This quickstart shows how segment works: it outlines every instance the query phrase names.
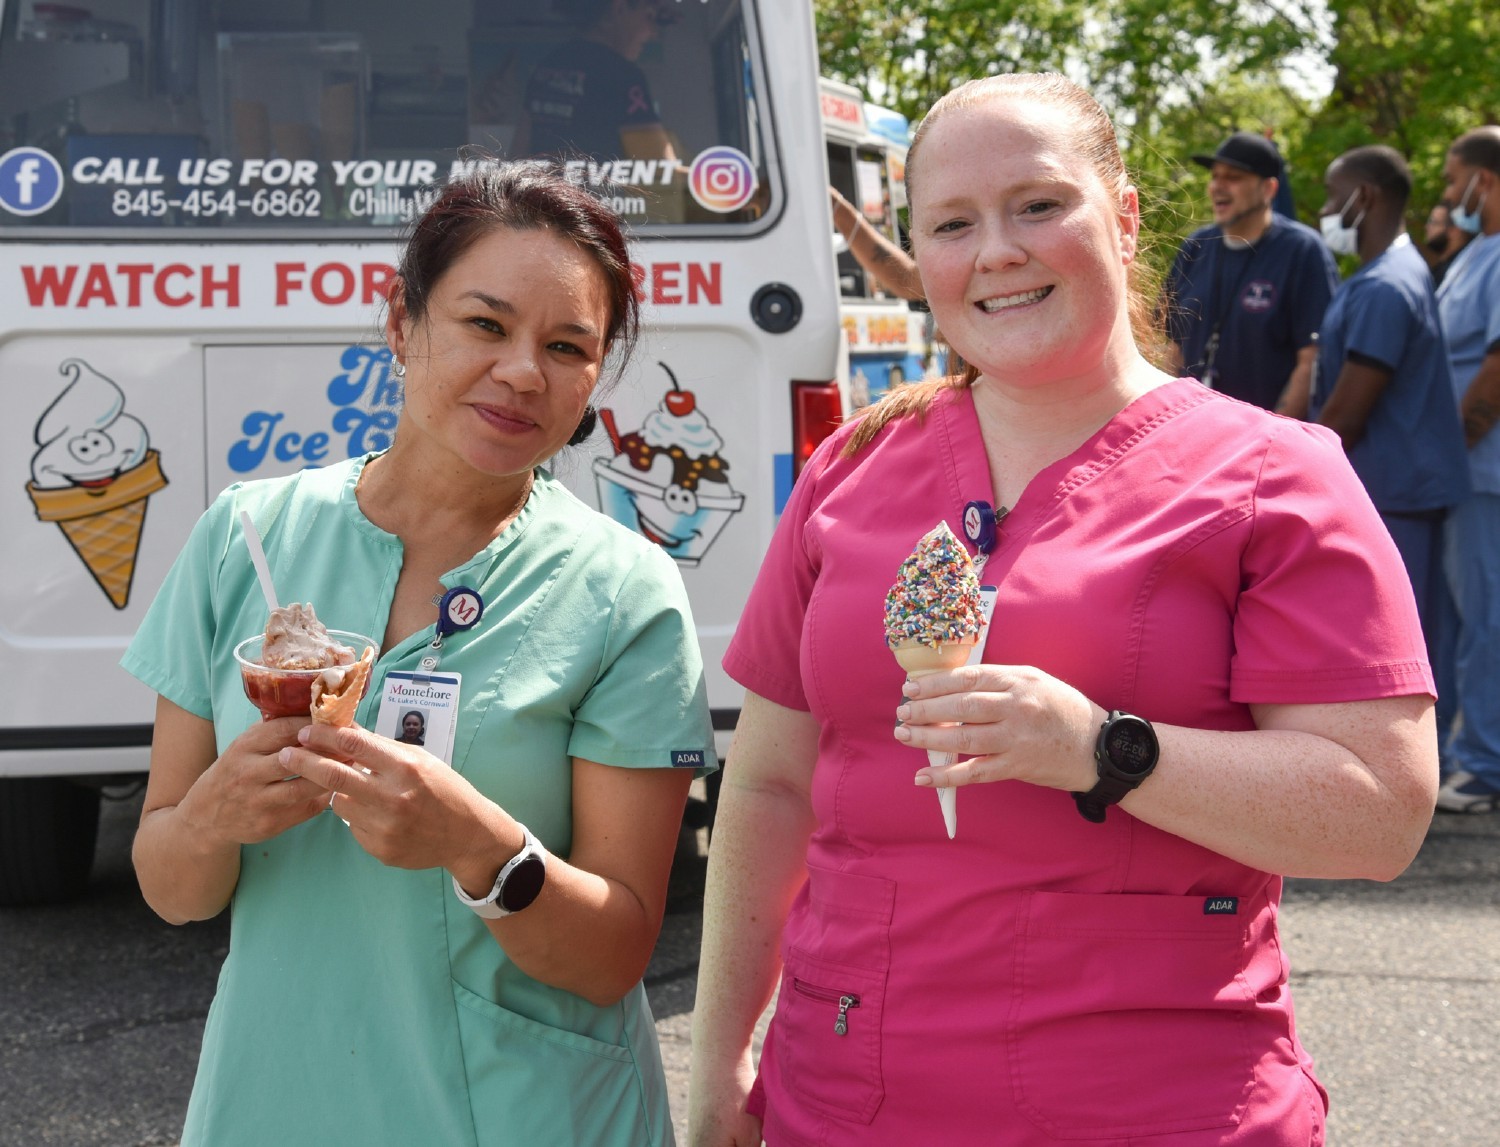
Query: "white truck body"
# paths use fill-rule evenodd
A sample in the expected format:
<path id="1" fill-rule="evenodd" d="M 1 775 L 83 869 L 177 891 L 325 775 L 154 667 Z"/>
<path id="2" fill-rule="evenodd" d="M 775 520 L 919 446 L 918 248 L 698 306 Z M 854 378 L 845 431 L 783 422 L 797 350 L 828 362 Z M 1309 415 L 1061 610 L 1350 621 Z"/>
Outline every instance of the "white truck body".
<path id="1" fill-rule="evenodd" d="M 96 3 L 88 32 L 58 24 L 55 6 L 13 5 L 0 30 L 0 122 L 12 124 L 12 148 L 0 147 L 0 493 L 0 679 L 0 904 L 51 899 L 78 891 L 77 852 L 93 834 L 83 787 L 145 771 L 156 698 L 117 663 L 198 516 L 221 488 L 387 446 L 401 399 L 380 334 L 381 301 L 399 246 L 399 224 L 470 141 L 503 152 L 538 59 L 567 36 L 539 4 L 428 3 L 415 46 L 409 5 L 327 0 L 323 28 L 258 33 L 255 4 L 165 5 L 166 26 L 152 25 L 147 0 Z M 804 0 L 666 0 L 659 43 L 641 59 L 679 161 L 576 162 L 572 173 L 619 207 L 632 229 L 644 331 L 631 366 L 602 404 L 609 417 L 588 443 L 555 459 L 555 470 L 583 499 L 654 539 L 677 559 L 693 603 L 717 726 L 731 728 L 741 692 L 718 667 L 799 463 L 842 412 L 836 379 L 838 317 L 810 5 Z M 685 392 L 720 437 L 728 482 L 689 499 L 618 462 L 618 438 L 639 430 L 671 391 Z M 154 471 L 136 460 L 109 479 L 60 480 L 50 458 L 110 449 L 145 432 Z M 260 83 L 270 131 L 257 136 L 239 82 Z M 325 69 L 313 94 L 287 93 L 311 66 Z M 198 99 L 193 132 L 166 122 Z"/>

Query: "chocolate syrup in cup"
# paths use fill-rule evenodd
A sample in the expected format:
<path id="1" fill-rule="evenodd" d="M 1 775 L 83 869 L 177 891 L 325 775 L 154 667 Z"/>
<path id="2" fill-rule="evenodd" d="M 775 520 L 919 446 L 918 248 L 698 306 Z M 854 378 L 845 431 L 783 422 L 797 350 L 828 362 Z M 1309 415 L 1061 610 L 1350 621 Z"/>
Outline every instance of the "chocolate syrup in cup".
<path id="1" fill-rule="evenodd" d="M 233 654 L 240 667 L 243 687 L 247 697 L 266 720 L 287 716 L 310 716 L 313 683 L 324 673 L 346 671 L 353 667 L 353 663 L 321 668 L 293 669 L 265 666 L 260 660 L 264 634 L 258 634 L 237 644 Z M 329 637 L 353 650 L 356 662 L 366 647 L 375 648 L 377 644 L 366 636 L 348 631 L 328 629 Z"/>

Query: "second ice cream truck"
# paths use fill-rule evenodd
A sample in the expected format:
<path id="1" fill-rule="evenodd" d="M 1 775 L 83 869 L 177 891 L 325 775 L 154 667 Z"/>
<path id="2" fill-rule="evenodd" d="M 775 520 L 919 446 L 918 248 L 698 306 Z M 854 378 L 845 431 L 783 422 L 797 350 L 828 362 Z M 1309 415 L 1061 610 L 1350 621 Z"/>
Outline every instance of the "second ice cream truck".
<path id="1" fill-rule="evenodd" d="M 40 903 L 80 892 L 91 862 L 101 792 L 146 770 L 155 698 L 116 665 L 198 515 L 222 487 L 385 448 L 402 399 L 378 325 L 401 230 L 472 151 L 512 158 L 540 149 L 538 124 L 562 96 L 586 90 L 575 8 L 518 0 L 432 0 L 417 19 L 401 0 L 92 0 L 86 6 L 0 3 L 0 461 L 0 679 L 0 904 Z M 836 376 L 839 328 L 811 7 L 807 0 L 639 0 L 637 35 L 614 48 L 631 69 L 619 146 L 569 155 L 567 173 L 608 200 L 629 223 L 645 327 L 632 367 L 606 399 L 593 440 L 555 460 L 555 471 L 589 502 L 662 547 L 677 561 L 692 598 L 717 727 L 732 728 L 741 694 L 717 666 L 800 464 L 846 411 Z M 621 113 L 581 101 L 580 118 Z"/>
<path id="2" fill-rule="evenodd" d="M 906 118 L 892 110 L 867 102 L 856 87 L 824 77 L 820 79 L 820 97 L 830 182 L 879 232 L 896 244 L 901 242 L 901 211 L 905 206 L 905 158 L 910 142 L 910 126 Z M 846 375 L 853 405 L 857 408 L 877 399 L 893 387 L 924 377 L 929 359 L 929 315 L 889 293 L 867 274 L 835 231 L 839 281 L 841 330 L 847 353 Z"/>

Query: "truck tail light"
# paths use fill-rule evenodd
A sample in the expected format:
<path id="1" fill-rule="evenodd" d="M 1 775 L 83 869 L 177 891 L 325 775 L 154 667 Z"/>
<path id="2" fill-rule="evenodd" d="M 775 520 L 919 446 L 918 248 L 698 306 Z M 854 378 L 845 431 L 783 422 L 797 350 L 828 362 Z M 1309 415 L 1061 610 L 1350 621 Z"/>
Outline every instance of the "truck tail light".
<path id="1" fill-rule="evenodd" d="M 820 382 L 792 381 L 793 422 L 793 478 L 800 474 L 802 468 L 818 446 L 843 423 L 844 415 L 843 404 L 836 381 Z"/>

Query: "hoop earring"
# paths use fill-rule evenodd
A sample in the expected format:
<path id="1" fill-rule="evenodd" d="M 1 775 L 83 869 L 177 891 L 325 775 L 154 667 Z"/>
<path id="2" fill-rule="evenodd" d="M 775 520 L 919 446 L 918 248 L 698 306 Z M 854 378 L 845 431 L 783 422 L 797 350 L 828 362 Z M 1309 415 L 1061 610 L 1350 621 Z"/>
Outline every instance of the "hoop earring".
<path id="1" fill-rule="evenodd" d="M 407 371 L 406 365 L 398 359 L 393 358 L 390 370 L 391 374 L 399 381 L 403 381 L 406 375 Z"/>
<path id="2" fill-rule="evenodd" d="M 591 405 L 587 405 L 579 424 L 567 442 L 567 446 L 577 446 L 586 441 L 593 432 L 597 424 L 597 410 Z"/>

